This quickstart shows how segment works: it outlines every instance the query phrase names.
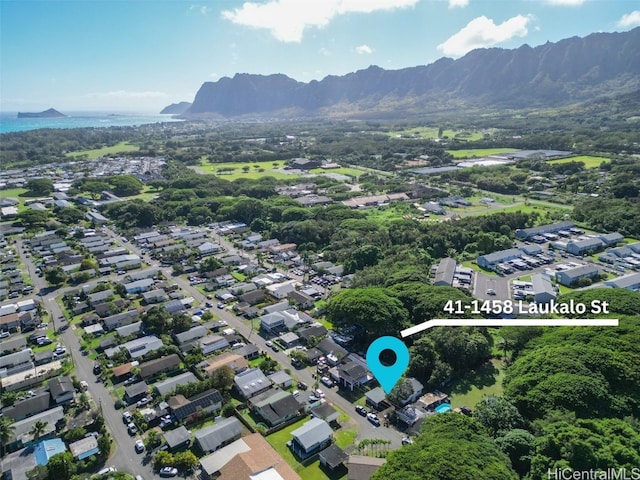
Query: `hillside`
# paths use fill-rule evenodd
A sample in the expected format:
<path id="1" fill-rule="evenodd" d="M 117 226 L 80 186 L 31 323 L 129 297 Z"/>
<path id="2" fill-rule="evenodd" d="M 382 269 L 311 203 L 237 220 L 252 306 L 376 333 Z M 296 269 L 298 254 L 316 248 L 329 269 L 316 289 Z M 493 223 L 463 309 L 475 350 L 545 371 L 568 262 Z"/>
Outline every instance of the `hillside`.
<path id="1" fill-rule="evenodd" d="M 67 116 L 52 108 L 41 112 L 18 112 L 17 118 L 61 118 Z"/>
<path id="2" fill-rule="evenodd" d="M 272 116 L 285 117 L 322 115 L 339 116 L 360 116 L 388 114 L 440 112 L 467 108 L 532 108 L 557 107 L 600 97 L 629 93 L 640 89 L 640 27 L 624 33 L 595 33 L 583 38 L 575 37 L 534 47 L 524 45 L 516 49 L 477 49 L 458 59 L 442 58 L 431 64 L 396 70 L 387 70 L 374 66 L 342 76 L 328 76 L 320 81 L 299 82 L 282 74 L 267 75 L 237 74 L 232 78 L 225 77 L 215 82 L 204 82 L 186 113 L 189 117 L 207 116 L 229 117 L 248 116 Z"/>

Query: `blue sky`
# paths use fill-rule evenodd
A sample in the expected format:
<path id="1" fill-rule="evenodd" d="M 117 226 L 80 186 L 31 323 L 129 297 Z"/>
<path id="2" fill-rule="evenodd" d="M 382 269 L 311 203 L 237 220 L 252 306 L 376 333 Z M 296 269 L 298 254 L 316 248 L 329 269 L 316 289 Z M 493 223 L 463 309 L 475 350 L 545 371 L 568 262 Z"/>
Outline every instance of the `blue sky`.
<path id="1" fill-rule="evenodd" d="M 97 110 L 155 112 L 171 102 L 192 100 L 201 83 L 240 73 L 283 73 L 303 82 L 343 74 L 373 65 L 394 69 L 430 63 L 443 56 L 457 58 L 477 47 L 515 48 L 524 43 L 534 46 L 550 41 L 597 32 L 626 31 L 640 25 L 640 3 L 636 0 L 256 0 L 249 2 L 229 0 L 78 0 L 72 1 L 0 0 L 0 111 L 34 111 L 53 107 L 62 111 Z"/>

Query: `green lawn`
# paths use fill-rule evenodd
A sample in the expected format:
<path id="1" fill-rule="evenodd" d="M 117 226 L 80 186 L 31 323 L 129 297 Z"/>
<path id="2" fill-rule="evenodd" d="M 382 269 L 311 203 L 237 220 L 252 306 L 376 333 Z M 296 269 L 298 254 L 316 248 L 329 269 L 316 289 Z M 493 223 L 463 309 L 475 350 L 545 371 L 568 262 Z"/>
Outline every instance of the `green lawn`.
<path id="1" fill-rule="evenodd" d="M 496 272 L 489 270 L 482 269 L 482 268 L 477 265 L 474 261 L 469 260 L 462 263 L 464 267 L 473 269 L 475 271 L 480 272 L 486 275 L 491 276 L 495 276 L 495 277 L 499 276 Z"/>
<path id="2" fill-rule="evenodd" d="M 335 437 L 335 441 L 336 445 L 342 449 L 344 449 L 352 445 L 357 437 L 358 433 L 357 429 L 341 429 L 336 432 Z"/>
<path id="3" fill-rule="evenodd" d="M 410 138 L 433 139 L 438 138 L 439 127 L 428 127 L 418 127 L 408 128 L 404 130 L 388 132 L 388 135 L 395 138 L 399 138 L 401 136 L 404 138 Z M 463 140 L 474 141 L 481 139 L 485 136 L 481 131 L 454 130 L 446 129 L 442 133 L 442 138 L 446 137 L 450 139 L 455 138 Z"/>
<path id="4" fill-rule="evenodd" d="M 489 148 L 485 149 L 473 149 L 451 150 L 447 150 L 447 153 L 449 153 L 455 158 L 479 158 L 492 155 L 504 153 L 508 153 L 518 151 L 518 149 L 508 148 Z"/>
<path id="5" fill-rule="evenodd" d="M 151 200 L 158 195 L 159 195 L 159 192 L 154 189 L 150 187 L 145 185 L 143 188 L 143 190 L 140 194 L 128 197 L 125 197 L 129 200 L 136 199 L 140 199 L 144 201 L 149 201 Z"/>
<path id="6" fill-rule="evenodd" d="M 266 439 L 270 444 L 299 475 L 303 480 L 326 480 L 329 478 L 320 467 L 318 459 L 306 466 L 298 462 L 298 461 L 286 444 L 291 438 L 291 432 L 300 427 L 310 419 L 305 418 L 285 428 L 266 437 Z M 346 433 L 344 436 L 347 437 Z"/>
<path id="7" fill-rule="evenodd" d="M 339 167 L 341 168 L 327 169 L 318 168 L 309 170 L 314 174 L 325 174 L 332 173 L 350 176 L 358 178 L 360 176 L 364 173 L 363 171 L 348 167 Z"/>
<path id="8" fill-rule="evenodd" d="M 444 391 L 450 395 L 451 399 L 451 404 L 453 408 L 464 406 L 472 408 L 481 400 L 484 395 L 500 395 L 504 392 L 502 383 L 504 378 L 505 372 L 502 362 L 493 359 L 491 362 L 481 367 L 475 372 L 467 374 L 466 376 L 451 383 Z"/>
<path id="9" fill-rule="evenodd" d="M 203 162 L 197 168 L 206 174 L 214 174 L 218 175 L 222 178 L 231 181 L 240 178 L 256 179 L 267 176 L 271 176 L 277 179 L 298 178 L 299 174 L 291 174 L 276 170 L 283 168 L 287 162 L 280 160 L 278 161 L 248 162 L 238 162 L 216 163 Z M 248 165 L 249 170 L 246 172 L 242 169 Z"/>
<path id="10" fill-rule="evenodd" d="M 576 156 L 554 160 L 552 160 L 546 163 L 553 164 L 558 164 L 567 163 L 575 161 L 584 163 L 586 169 L 598 168 L 602 162 L 610 162 L 610 159 L 605 157 L 591 156 L 584 155 L 580 156 Z"/>
<path id="11" fill-rule="evenodd" d="M 87 155 L 87 158 L 91 160 L 103 157 L 104 156 L 118 153 L 138 151 L 140 146 L 133 145 L 128 142 L 121 142 L 117 144 L 112 146 L 107 146 L 97 149 L 88 150 L 71 152 L 66 155 L 69 157 L 76 157 L 84 155 Z"/>

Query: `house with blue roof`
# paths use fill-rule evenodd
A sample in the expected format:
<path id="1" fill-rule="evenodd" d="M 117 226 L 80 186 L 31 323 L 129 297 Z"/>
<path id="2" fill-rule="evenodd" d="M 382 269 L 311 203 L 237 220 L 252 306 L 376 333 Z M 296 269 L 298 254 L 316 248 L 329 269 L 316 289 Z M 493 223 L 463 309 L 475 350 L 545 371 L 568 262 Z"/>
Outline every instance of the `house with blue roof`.
<path id="1" fill-rule="evenodd" d="M 58 453 L 63 453 L 67 451 L 65 443 L 60 438 L 53 438 L 55 439 L 44 440 L 34 446 L 34 453 L 36 464 L 46 466 L 51 458 Z"/>

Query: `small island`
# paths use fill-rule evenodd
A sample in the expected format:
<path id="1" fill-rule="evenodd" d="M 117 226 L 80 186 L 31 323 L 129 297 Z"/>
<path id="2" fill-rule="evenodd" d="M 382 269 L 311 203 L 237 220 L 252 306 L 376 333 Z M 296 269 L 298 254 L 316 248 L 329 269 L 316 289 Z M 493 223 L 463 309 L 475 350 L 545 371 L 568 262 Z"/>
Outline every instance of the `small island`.
<path id="1" fill-rule="evenodd" d="M 66 117 L 68 116 L 52 108 L 41 112 L 18 112 L 17 118 L 59 118 Z"/>

